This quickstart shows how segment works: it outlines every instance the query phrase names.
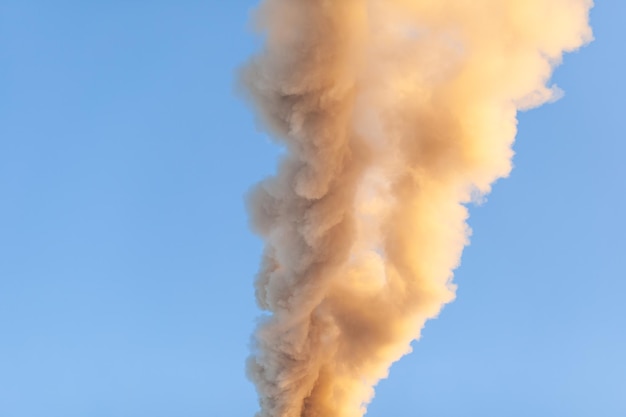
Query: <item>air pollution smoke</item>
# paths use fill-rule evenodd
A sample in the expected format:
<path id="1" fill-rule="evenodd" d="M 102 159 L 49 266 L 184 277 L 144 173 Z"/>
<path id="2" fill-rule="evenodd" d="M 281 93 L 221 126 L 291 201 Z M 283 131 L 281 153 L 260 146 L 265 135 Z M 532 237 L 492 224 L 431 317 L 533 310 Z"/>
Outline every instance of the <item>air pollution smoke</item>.
<path id="1" fill-rule="evenodd" d="M 256 331 L 247 370 L 259 393 L 260 407 L 257 417 L 361 417 L 373 396 L 376 383 L 387 376 L 390 365 L 407 353 L 428 319 L 436 317 L 444 305 L 455 298 L 453 274 L 470 234 L 466 205 L 487 195 L 494 181 L 510 174 L 518 112 L 558 98 L 560 91 L 547 83 L 564 52 L 575 50 L 593 38 L 587 21 L 592 0 L 265 0 L 255 13 L 255 25 L 264 36 L 264 48 L 242 69 L 241 80 L 264 125 L 286 150 L 275 175 L 253 188 L 248 198 L 252 227 L 266 242 L 262 265 L 256 279 L 256 295 L 260 308 L 266 311 Z"/>

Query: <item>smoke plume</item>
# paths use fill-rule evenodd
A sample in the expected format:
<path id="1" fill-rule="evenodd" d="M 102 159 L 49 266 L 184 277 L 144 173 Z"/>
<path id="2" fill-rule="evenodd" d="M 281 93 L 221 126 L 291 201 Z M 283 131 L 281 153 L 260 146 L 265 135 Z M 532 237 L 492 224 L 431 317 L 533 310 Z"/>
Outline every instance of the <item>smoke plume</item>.
<path id="1" fill-rule="evenodd" d="M 391 364 L 410 351 L 410 342 L 418 338 L 426 320 L 433 318 L 456 296 L 452 278 L 469 235 L 466 205 L 489 192 L 492 182 L 510 174 L 517 111 L 532 108 L 559 97 L 559 89 L 547 84 L 563 53 L 577 49 L 593 37 L 587 21 L 592 0 L 265 0 L 255 14 L 255 24 L 264 36 L 264 49 L 241 71 L 245 88 L 270 133 L 287 149 L 276 175 L 255 186 L 248 198 L 252 227 L 267 242 L 256 284 L 258 306 L 267 312 L 257 328 L 247 370 L 260 396 L 259 417 L 361 417 L 379 380 L 386 377 Z"/>

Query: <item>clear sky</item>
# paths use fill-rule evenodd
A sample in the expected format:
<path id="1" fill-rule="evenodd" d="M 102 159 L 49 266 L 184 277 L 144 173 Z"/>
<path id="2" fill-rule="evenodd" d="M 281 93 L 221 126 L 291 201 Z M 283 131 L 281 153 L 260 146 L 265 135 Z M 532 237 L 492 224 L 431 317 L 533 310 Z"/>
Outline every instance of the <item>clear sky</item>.
<path id="1" fill-rule="evenodd" d="M 243 373 L 256 311 L 252 285 L 262 243 L 249 232 L 242 198 L 251 185 L 273 171 L 279 151 L 257 127 L 250 109 L 235 93 L 234 71 L 259 45 L 246 26 L 253 1 L 72 1 L 2 0 L 0 10 L 0 417 L 147 417 L 252 416 L 257 408 L 254 389 Z M 472 241 L 456 274 L 457 300 L 426 328 L 412 355 L 395 364 L 370 407 L 369 417 L 452 416 L 511 417 L 521 416 L 622 417 L 626 415 L 626 242 L 626 150 L 624 60 L 626 4 L 620 0 L 604 0 L 591 12 L 596 41 L 576 54 L 567 55 L 554 80 L 567 93 L 560 101 L 521 115 L 512 177 L 498 182 L 483 206 L 471 208 Z"/>

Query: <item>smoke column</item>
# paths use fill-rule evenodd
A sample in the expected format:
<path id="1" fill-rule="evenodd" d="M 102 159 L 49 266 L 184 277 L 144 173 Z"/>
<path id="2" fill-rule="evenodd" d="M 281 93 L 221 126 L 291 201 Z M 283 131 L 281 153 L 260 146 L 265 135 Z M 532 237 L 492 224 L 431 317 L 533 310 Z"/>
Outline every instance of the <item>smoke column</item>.
<path id="1" fill-rule="evenodd" d="M 373 396 L 375 383 L 386 377 L 391 364 L 410 351 L 410 342 L 418 338 L 425 322 L 456 296 L 452 277 L 469 236 L 466 205 L 489 193 L 492 182 L 510 174 L 518 112 L 558 98 L 559 90 L 548 85 L 552 70 L 565 52 L 574 50 L 592 39 L 587 17 L 593 1 L 589 0 L 265 0 L 255 13 L 255 24 L 264 37 L 264 48 L 242 71 L 242 82 L 264 125 L 286 149 L 276 175 L 255 186 L 248 199 L 252 228 L 267 242 L 256 284 L 258 305 L 266 312 L 256 331 L 247 370 L 260 395 L 259 417 L 361 417 Z"/>

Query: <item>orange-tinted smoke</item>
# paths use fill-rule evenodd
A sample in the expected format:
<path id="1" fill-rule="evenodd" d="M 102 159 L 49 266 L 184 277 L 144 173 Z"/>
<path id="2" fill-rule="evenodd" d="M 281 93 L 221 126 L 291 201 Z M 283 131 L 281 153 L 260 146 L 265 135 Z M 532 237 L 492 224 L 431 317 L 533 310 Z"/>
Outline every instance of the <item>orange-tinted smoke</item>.
<path id="1" fill-rule="evenodd" d="M 444 305 L 454 298 L 453 272 L 470 235 L 465 204 L 489 192 L 492 182 L 510 173 L 517 112 L 556 98 L 560 90 L 546 85 L 563 52 L 572 51 L 592 39 L 587 17 L 593 2 L 580 0 L 265 0 L 256 13 L 256 24 L 265 37 L 264 50 L 243 69 L 242 80 L 266 127 L 287 149 L 276 175 L 255 186 L 248 199 L 253 228 L 267 242 L 262 265 L 255 284 L 259 306 L 267 312 L 255 333 L 255 345 L 248 364 L 249 376 L 256 385 L 260 400 L 259 417 L 361 417 L 373 395 L 373 386 L 388 373 L 389 366 L 410 350 L 410 342 L 418 338 L 425 321 L 436 316 Z"/>

